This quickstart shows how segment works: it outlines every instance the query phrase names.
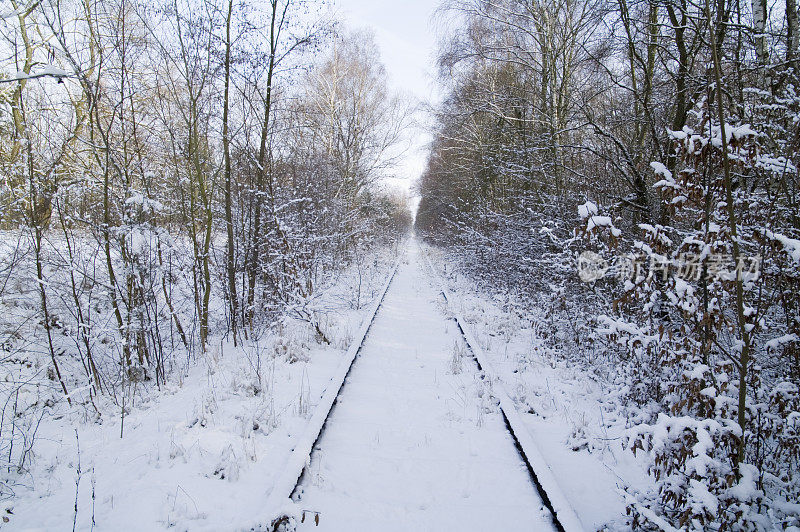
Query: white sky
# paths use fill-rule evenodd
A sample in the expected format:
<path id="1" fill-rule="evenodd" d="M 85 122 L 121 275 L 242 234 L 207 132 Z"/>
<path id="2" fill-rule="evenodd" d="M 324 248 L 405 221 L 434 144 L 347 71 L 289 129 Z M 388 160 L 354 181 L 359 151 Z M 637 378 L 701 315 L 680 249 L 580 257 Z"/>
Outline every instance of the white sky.
<path id="1" fill-rule="evenodd" d="M 422 102 L 430 102 L 436 98 L 434 83 L 434 62 L 436 47 L 432 16 L 439 2 L 435 0 L 334 0 L 334 10 L 348 29 L 369 29 L 373 32 L 392 87 L 396 91 L 407 94 Z M 391 180 L 392 184 L 407 190 L 424 170 L 430 136 L 422 124 L 409 132 L 410 147 L 396 172 L 400 180 Z M 418 121 L 424 120 L 424 114 L 420 114 Z"/>

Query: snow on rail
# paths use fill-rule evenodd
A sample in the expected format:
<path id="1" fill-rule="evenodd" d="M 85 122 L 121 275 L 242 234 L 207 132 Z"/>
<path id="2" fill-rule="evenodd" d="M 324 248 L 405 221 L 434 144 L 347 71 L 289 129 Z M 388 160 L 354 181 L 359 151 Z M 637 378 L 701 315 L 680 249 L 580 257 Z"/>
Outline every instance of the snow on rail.
<path id="1" fill-rule="evenodd" d="M 579 532 L 585 529 L 557 482 L 553 472 L 547 464 L 517 411 L 515 404 L 505 391 L 499 380 L 489 359 L 480 347 L 466 321 L 458 310 L 451 304 L 452 298 L 426 253 L 425 257 L 433 275 L 438 279 L 440 289 L 451 310 L 468 346 L 474 355 L 479 368 L 492 384 L 492 395 L 499 401 L 501 411 L 520 452 L 527 463 L 544 502 L 553 514 L 556 526 L 565 532 Z"/>
<path id="2" fill-rule="evenodd" d="M 335 372 L 329 384 L 325 389 L 316 408 L 303 433 L 292 449 L 286 464 L 271 491 L 265 507 L 268 515 L 244 529 L 261 530 L 265 523 L 269 524 L 267 529 L 272 530 L 279 524 L 299 516 L 299 510 L 290 497 L 309 462 L 312 450 L 323 429 L 340 391 L 381 305 L 398 268 L 400 261 L 398 260 L 393 267 L 385 284 L 363 323 L 361 328 Z"/>

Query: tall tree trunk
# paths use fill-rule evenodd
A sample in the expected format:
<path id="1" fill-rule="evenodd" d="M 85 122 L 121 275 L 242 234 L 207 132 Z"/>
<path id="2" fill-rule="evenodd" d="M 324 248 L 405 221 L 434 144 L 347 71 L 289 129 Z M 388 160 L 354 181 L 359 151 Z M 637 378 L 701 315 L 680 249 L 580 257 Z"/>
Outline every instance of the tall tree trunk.
<path id="1" fill-rule="evenodd" d="M 741 251 L 740 253 L 737 219 L 733 194 L 730 160 L 728 156 L 728 150 L 722 86 L 722 72 L 720 54 L 709 5 L 709 0 L 706 0 L 706 9 L 711 43 L 717 112 L 717 117 L 721 128 L 722 160 L 724 176 L 724 188 L 732 250 L 734 264 L 740 264 Z M 738 445 L 736 460 L 737 469 L 744 462 L 746 446 L 745 431 L 747 418 L 746 413 L 747 384 L 750 361 L 751 340 L 745 313 L 744 290 L 742 275 L 737 271 L 734 282 L 736 318 L 741 344 L 737 367 L 739 374 L 737 422 L 742 432 Z M 737 471 L 738 476 L 742 474 Z"/>
<path id="2" fill-rule="evenodd" d="M 223 138 L 225 197 L 225 220 L 227 232 L 227 274 L 231 329 L 235 347 L 237 344 L 238 298 L 237 294 L 235 260 L 235 248 L 232 209 L 232 175 L 229 130 L 230 87 L 231 73 L 231 24 L 234 0 L 229 0 L 226 21 L 225 60 L 224 101 L 223 118 Z"/>
<path id="3" fill-rule="evenodd" d="M 270 53 L 267 72 L 267 84 L 264 102 L 264 113 L 256 173 L 257 177 L 256 190 L 257 195 L 255 209 L 251 251 L 250 256 L 247 303 L 248 307 L 248 321 L 253 325 L 255 298 L 255 287 L 257 279 L 260 274 L 261 234 L 262 229 L 261 208 L 262 195 L 265 191 L 265 185 L 267 170 L 268 146 L 268 140 L 271 114 L 272 90 L 279 34 L 279 28 L 276 27 L 278 6 L 277 0 L 271 0 L 270 43 Z"/>
<path id="4" fill-rule="evenodd" d="M 768 55 L 766 33 L 767 0 L 752 0 L 753 24 L 753 28 L 757 63 L 762 70 L 762 78 L 764 73 L 768 60 Z"/>
<path id="5" fill-rule="evenodd" d="M 787 28 L 787 60 L 792 64 L 790 65 L 796 68 L 796 63 L 798 51 L 798 46 L 800 43 L 800 34 L 798 31 L 798 10 L 796 0 L 786 0 L 785 5 Z"/>

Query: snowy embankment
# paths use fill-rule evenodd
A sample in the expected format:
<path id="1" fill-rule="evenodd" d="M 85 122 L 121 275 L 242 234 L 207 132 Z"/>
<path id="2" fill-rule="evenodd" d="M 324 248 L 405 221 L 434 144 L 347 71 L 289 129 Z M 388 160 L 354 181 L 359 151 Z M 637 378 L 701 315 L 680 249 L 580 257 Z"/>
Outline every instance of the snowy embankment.
<path id="1" fill-rule="evenodd" d="M 178 530 L 229 530 L 245 524 L 250 516 L 264 513 L 265 500 L 314 411 L 318 401 L 381 290 L 396 257 L 390 252 L 370 260 L 371 269 L 342 273 L 314 302 L 330 345 L 320 342 L 313 325 L 287 317 L 279 328 L 237 346 L 221 338 L 213 338 L 206 353 L 197 353 L 158 389 L 152 382 L 130 384 L 143 392 L 130 394 L 135 402 L 125 405 L 125 416 L 110 398 L 101 395 L 94 399 L 99 413 L 89 413 L 87 404 L 72 407 L 64 400 L 49 403 L 42 409 L 24 476 L 14 478 L 14 495 L 3 502 L 4 525 L 27 530 L 151 530 L 171 528 Z"/>
<path id="2" fill-rule="evenodd" d="M 608 529 L 625 529 L 621 522 L 625 516 L 626 500 L 621 490 L 626 487 L 635 491 L 647 491 L 653 483 L 647 475 L 646 465 L 620 444 L 627 424 L 619 399 L 623 390 L 620 386 L 603 380 L 597 373 L 568 363 L 566 357 L 558 356 L 539 334 L 536 319 L 516 313 L 503 299 L 476 292 L 472 283 L 453 273 L 456 269 L 436 248 L 425 248 L 448 293 L 448 305 L 466 322 L 480 349 L 489 360 L 493 376 L 499 379 L 547 466 L 551 470 L 558 488 L 587 530 Z"/>
<path id="3" fill-rule="evenodd" d="M 266 508 L 267 519 L 257 517 L 253 526 L 258 526 L 263 522 L 275 525 L 291 517 L 296 517 L 297 509 L 293 505 L 290 498 L 306 467 L 314 445 L 320 436 L 346 379 L 349 374 L 369 330 L 396 273 L 398 266 L 397 262 L 388 274 L 386 282 L 376 297 L 368 312 L 363 316 L 360 328 L 332 375 L 322 393 L 310 419 L 292 447 L 290 455 L 272 486 Z"/>

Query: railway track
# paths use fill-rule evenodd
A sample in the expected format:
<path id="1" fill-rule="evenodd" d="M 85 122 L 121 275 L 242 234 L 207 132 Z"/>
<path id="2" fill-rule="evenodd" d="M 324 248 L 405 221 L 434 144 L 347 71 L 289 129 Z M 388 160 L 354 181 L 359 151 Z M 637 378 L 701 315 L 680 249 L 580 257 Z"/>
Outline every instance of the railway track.
<path id="1" fill-rule="evenodd" d="M 321 398 L 300 441 L 294 447 L 284 470 L 274 487 L 267 502 L 267 508 L 271 513 L 267 530 L 279 530 L 289 528 L 293 522 L 309 520 L 319 522 L 319 512 L 300 508 L 292 499 L 297 496 L 305 480 L 317 446 L 326 429 L 357 358 L 378 315 L 400 265 L 399 261 L 392 269 L 380 294 L 370 311 L 366 320 Z M 467 322 L 452 304 L 452 297 L 444 286 L 429 259 L 425 256 L 425 261 L 432 277 L 447 305 L 463 342 L 467 347 L 481 380 L 491 383 L 491 394 L 498 405 L 503 424 L 527 470 L 530 481 L 550 516 L 553 528 L 562 532 L 576 532 L 584 529 L 561 491 L 552 472 L 545 462 L 520 417 L 513 402 L 497 380 L 487 356 L 481 349 Z"/>
<path id="2" fill-rule="evenodd" d="M 552 514 L 554 527 L 561 532 L 578 532 L 584 529 L 579 519 L 559 487 L 554 475 L 539 451 L 529 432 L 525 427 L 517 409 L 497 378 L 490 361 L 475 338 L 468 323 L 458 309 L 452 304 L 452 297 L 426 254 L 425 259 L 433 277 L 438 283 L 439 289 L 470 352 L 482 379 L 487 379 L 493 382 L 492 388 L 494 397 L 498 400 L 501 414 L 508 430 L 535 486 L 545 505 Z"/>

